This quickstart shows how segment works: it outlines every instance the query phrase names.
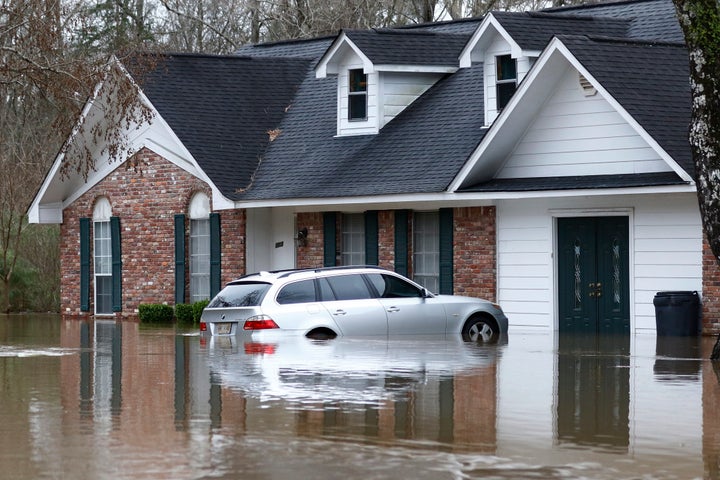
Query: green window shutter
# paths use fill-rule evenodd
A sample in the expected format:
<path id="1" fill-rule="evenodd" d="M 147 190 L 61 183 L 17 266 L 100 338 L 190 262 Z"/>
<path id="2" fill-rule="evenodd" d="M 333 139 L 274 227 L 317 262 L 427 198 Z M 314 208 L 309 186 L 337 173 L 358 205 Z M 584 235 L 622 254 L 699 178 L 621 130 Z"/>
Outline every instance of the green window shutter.
<path id="1" fill-rule="evenodd" d="M 439 293 L 444 294 L 453 294 L 453 211 L 451 208 L 439 209 Z"/>
<path id="2" fill-rule="evenodd" d="M 210 295 L 212 299 L 221 289 L 221 240 L 220 217 L 219 213 L 211 213 L 209 217 L 210 225 Z"/>
<path id="3" fill-rule="evenodd" d="M 175 304 L 181 304 L 185 303 L 185 276 L 186 264 L 185 219 L 185 214 L 176 214 L 174 217 L 174 232 L 175 254 Z"/>
<path id="4" fill-rule="evenodd" d="M 408 227 L 409 215 L 407 210 L 397 210 L 395 213 L 395 244 L 394 248 L 395 258 L 395 271 L 400 274 L 406 276 L 408 275 Z"/>
<path id="5" fill-rule="evenodd" d="M 324 266 L 336 266 L 336 214 L 333 212 L 323 212 L 323 225 L 324 247 Z"/>
<path id="6" fill-rule="evenodd" d="M 379 236 L 378 213 L 377 211 L 367 211 L 364 216 L 365 226 L 365 260 L 367 265 L 379 265 L 379 253 L 378 242 Z"/>
<path id="7" fill-rule="evenodd" d="M 111 240 L 112 260 L 112 312 L 118 312 L 122 310 L 122 270 L 121 247 L 121 242 L 120 221 L 119 217 L 110 217 Z"/>
<path id="8" fill-rule="evenodd" d="M 81 311 L 90 311 L 90 306 L 89 300 L 90 292 L 90 218 L 80 218 L 80 305 Z"/>

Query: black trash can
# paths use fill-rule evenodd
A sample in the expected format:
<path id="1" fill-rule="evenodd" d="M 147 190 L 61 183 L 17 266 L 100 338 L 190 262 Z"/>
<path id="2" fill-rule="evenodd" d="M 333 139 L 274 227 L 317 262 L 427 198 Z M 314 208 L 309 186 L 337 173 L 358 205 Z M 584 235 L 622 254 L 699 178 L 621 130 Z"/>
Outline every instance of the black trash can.
<path id="1" fill-rule="evenodd" d="M 657 293 L 654 298 L 653 303 L 655 307 L 657 336 L 695 336 L 699 334 L 700 330 L 700 321 L 699 319 L 700 307 L 699 297 L 697 291 L 666 291 Z"/>

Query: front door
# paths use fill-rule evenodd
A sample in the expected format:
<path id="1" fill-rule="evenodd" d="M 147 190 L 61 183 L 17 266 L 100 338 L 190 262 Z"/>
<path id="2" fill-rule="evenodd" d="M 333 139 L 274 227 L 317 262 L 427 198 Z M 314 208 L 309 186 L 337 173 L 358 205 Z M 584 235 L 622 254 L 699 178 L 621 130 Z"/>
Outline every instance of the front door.
<path id="1" fill-rule="evenodd" d="M 628 217 L 578 217 L 578 218 L 558 218 L 558 282 L 559 328 L 561 332 L 594 334 L 601 333 L 629 333 L 629 248 Z"/>

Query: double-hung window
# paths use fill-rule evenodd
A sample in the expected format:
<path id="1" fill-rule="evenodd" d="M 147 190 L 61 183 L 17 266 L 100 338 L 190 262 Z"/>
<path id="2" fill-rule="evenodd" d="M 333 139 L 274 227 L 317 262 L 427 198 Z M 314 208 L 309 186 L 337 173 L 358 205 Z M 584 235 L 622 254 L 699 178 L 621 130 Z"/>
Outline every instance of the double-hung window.
<path id="1" fill-rule="evenodd" d="M 438 292 L 440 284 L 440 270 L 439 221 L 439 216 L 438 212 L 416 212 L 414 216 L 413 239 L 413 279 L 418 283 L 432 292 Z"/>
<path id="2" fill-rule="evenodd" d="M 93 215 L 93 227 L 94 247 L 93 252 L 95 299 L 95 313 L 100 315 L 113 314 L 112 303 L 112 289 L 113 285 L 112 272 L 112 242 L 110 222 L 111 212 L 110 202 L 105 198 L 100 198 L 95 205 Z"/>
<path id="3" fill-rule="evenodd" d="M 352 121 L 365 120 L 367 119 L 368 106 L 367 75 L 363 73 L 363 69 L 351 69 L 349 73 L 348 104 L 348 119 Z"/>
<path id="4" fill-rule="evenodd" d="M 190 301 L 194 302 L 210 298 L 210 223 L 209 216 L 210 212 L 209 199 L 204 193 L 198 193 L 192 198 L 189 211 L 190 217 Z"/>
<path id="5" fill-rule="evenodd" d="M 517 88 L 517 67 L 516 60 L 509 55 L 496 56 L 496 93 L 497 111 L 500 112 L 509 102 Z"/>
<path id="6" fill-rule="evenodd" d="M 360 213 L 358 214 L 343 214 L 342 219 L 342 249 L 341 253 L 342 265 L 364 265 L 366 261 L 365 254 L 365 240 L 364 215 Z"/>

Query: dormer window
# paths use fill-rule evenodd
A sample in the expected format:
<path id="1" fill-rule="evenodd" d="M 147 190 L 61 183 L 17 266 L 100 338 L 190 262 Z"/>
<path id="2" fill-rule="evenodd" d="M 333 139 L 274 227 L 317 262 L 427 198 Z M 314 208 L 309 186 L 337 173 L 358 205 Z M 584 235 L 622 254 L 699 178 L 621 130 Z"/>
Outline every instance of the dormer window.
<path id="1" fill-rule="evenodd" d="M 368 107 L 367 75 L 360 69 L 353 69 L 349 71 L 348 111 L 348 119 L 352 121 L 363 121 L 367 119 Z"/>
<path id="2" fill-rule="evenodd" d="M 517 65 L 516 60 L 509 55 L 496 56 L 496 91 L 497 111 L 500 112 L 509 102 L 517 87 Z"/>

